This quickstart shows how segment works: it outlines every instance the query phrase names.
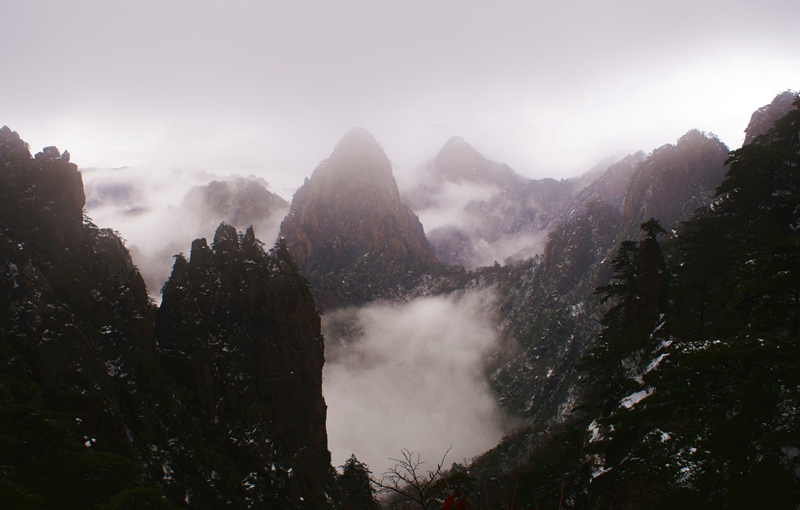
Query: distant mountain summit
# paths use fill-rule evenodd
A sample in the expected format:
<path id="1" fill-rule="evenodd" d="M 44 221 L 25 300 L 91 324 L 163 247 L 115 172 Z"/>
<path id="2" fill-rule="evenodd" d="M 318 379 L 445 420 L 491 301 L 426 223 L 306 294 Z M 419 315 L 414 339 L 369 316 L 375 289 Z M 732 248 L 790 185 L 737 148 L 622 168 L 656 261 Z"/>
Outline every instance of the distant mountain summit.
<path id="1" fill-rule="evenodd" d="M 564 212 L 582 183 L 579 179 L 562 180 L 548 179 L 534 180 L 520 175 L 507 165 L 486 158 L 461 137 L 453 137 L 444 145 L 436 156 L 422 170 L 420 184 L 403 193 L 403 200 L 424 217 L 439 218 L 444 210 L 458 212 L 448 224 L 429 225 L 428 237 L 440 260 L 452 265 L 462 265 L 468 269 L 489 265 L 495 261 L 506 262 L 525 259 L 541 252 L 544 235 L 553 222 Z"/>
<path id="2" fill-rule="evenodd" d="M 518 174 L 506 164 L 488 160 L 483 156 L 460 136 L 455 136 L 448 140 L 436 156 L 434 162 L 435 173 L 437 178 L 445 181 L 456 182 L 465 181 L 480 184 L 492 184 L 502 188 L 514 185 L 521 185 L 530 180 Z"/>
<path id="3" fill-rule="evenodd" d="M 358 303 L 390 294 L 395 288 L 411 286 L 416 278 L 439 266 L 433 249 L 427 241 L 422 225 L 410 208 L 401 202 L 389 159 L 373 136 L 361 127 L 348 132 L 337 145 L 329 158 L 320 163 L 294 196 L 289 213 L 281 225 L 280 236 L 284 237 L 298 267 L 312 283 L 316 300 L 321 309 L 351 303 Z"/>
<path id="4" fill-rule="evenodd" d="M 792 104 L 797 98 L 799 93 L 795 91 L 787 90 L 777 95 L 770 104 L 761 107 L 752 114 L 751 119 L 745 131 L 746 135 L 744 140 L 743 145 L 748 145 L 758 136 L 766 133 L 773 128 L 775 121 L 780 118 L 794 108 Z"/>
<path id="5" fill-rule="evenodd" d="M 253 179 L 237 178 L 229 181 L 219 181 L 215 180 L 204 186 L 197 186 L 190 189 L 183 201 L 183 206 L 196 213 L 204 219 L 218 223 L 222 221 L 240 229 L 245 229 L 249 226 L 262 224 L 278 213 L 284 215 L 290 204 L 278 195 L 269 191 L 265 185 Z M 259 230 L 262 236 L 265 233 Z"/>

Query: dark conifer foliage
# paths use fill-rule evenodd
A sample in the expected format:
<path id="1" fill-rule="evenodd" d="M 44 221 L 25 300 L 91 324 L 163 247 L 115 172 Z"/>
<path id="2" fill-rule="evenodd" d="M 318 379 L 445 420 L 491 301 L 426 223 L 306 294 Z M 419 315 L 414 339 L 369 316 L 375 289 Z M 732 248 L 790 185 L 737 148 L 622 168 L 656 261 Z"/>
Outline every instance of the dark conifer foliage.
<path id="1" fill-rule="evenodd" d="M 796 231 L 800 213 L 800 110 L 794 109 L 779 120 L 773 129 L 730 155 L 728 176 L 717 190 L 717 200 L 684 226 L 670 248 L 675 279 L 670 329 L 674 339 L 666 363 L 653 382 L 657 389 L 651 410 L 665 431 L 670 431 L 673 452 L 683 455 L 683 462 L 676 462 L 670 481 L 679 493 L 707 494 L 716 506 L 789 508 L 797 504 L 800 488 L 797 477 L 800 430 L 798 411 L 800 383 L 796 364 L 800 354 L 797 323 L 800 316 L 800 232 Z"/>
<path id="2" fill-rule="evenodd" d="M 663 278 L 642 280 L 644 286 L 638 286 L 636 269 L 642 265 L 643 248 L 656 231 L 653 224 L 637 251 L 629 241 L 622 244 L 614 263 L 613 283 L 597 290 L 614 303 L 603 320 L 603 329 L 585 364 L 596 401 L 602 404 L 589 428 L 585 461 L 594 466 L 594 474 L 585 488 L 593 507 L 636 508 L 795 508 L 800 498 L 800 386 L 798 328 L 800 303 L 800 110 L 794 109 L 776 123 L 775 128 L 729 156 L 727 179 L 718 187 L 716 200 L 679 228 L 675 239 L 665 242 L 673 281 L 667 293 Z"/>
<path id="3" fill-rule="evenodd" d="M 336 491 L 342 500 L 341 507 L 350 510 L 376 510 L 380 507 L 375 499 L 375 492 L 371 483 L 372 473 L 367 465 L 361 462 L 352 454 L 344 465 L 340 466 L 341 473 L 337 473 L 335 479 L 338 490 Z"/>
<path id="4" fill-rule="evenodd" d="M 727 175 L 712 202 L 668 234 L 654 219 L 641 224 L 641 242 L 622 241 L 612 261 L 610 282 L 595 291 L 607 307 L 594 343 L 579 363 L 583 393 L 575 412 L 566 421 L 506 438 L 502 446 L 486 454 L 474 468 L 480 470 L 499 462 L 511 446 L 528 451 L 526 464 L 500 474 L 501 494 L 522 494 L 516 501 L 535 508 L 743 508 L 797 508 L 800 498 L 800 341 L 798 335 L 800 312 L 800 98 L 789 113 L 776 122 L 774 128 L 729 155 Z"/>

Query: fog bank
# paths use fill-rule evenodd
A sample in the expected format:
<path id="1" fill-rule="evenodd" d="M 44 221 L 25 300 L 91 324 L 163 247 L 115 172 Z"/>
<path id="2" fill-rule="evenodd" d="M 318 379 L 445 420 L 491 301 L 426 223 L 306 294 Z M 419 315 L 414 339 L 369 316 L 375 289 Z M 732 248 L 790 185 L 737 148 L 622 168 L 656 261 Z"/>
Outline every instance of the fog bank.
<path id="1" fill-rule="evenodd" d="M 432 469 L 452 444 L 452 450 L 446 460 L 446 466 L 481 453 L 495 445 L 509 426 L 487 383 L 483 368 L 486 357 L 497 346 L 497 336 L 488 312 L 492 297 L 488 292 L 474 292 L 455 296 L 423 298 L 398 306 L 376 304 L 327 312 L 323 317 L 323 332 L 326 338 L 326 362 L 324 370 L 323 390 L 328 408 L 328 438 L 334 466 L 339 466 L 353 453 L 378 476 L 393 464 L 388 458 L 397 458 L 402 448 L 417 451 Z"/>

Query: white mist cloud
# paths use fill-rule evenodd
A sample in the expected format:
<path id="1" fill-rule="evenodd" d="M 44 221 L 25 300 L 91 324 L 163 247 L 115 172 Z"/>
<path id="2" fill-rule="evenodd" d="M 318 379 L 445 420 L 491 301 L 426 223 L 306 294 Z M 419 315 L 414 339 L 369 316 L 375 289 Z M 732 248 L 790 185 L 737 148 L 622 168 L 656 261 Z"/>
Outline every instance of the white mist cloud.
<path id="1" fill-rule="evenodd" d="M 469 228 L 473 226 L 475 218 L 466 210 L 469 203 L 477 201 L 487 201 L 496 195 L 500 193 L 500 189 L 495 186 L 464 182 L 459 183 L 445 182 L 440 191 L 432 197 L 435 201 L 430 206 L 423 209 L 415 210 L 420 219 L 426 232 L 430 232 L 434 229 L 445 226 L 454 226 L 458 228 Z"/>
<path id="2" fill-rule="evenodd" d="M 508 421 L 500 409 L 488 384 L 483 370 L 486 357 L 496 346 L 497 337 L 488 313 L 491 295 L 483 291 L 455 296 L 423 298 L 398 306 L 372 304 L 359 309 L 353 308 L 328 312 L 323 318 L 323 331 L 327 338 L 323 389 L 328 408 L 328 439 L 334 465 L 340 465 L 353 453 L 378 476 L 394 463 L 387 458 L 397 458 L 402 448 L 416 451 L 432 469 L 452 444 L 446 463 L 461 462 L 494 446 L 507 429 Z M 345 347 L 339 342 L 348 337 L 351 343 Z"/>
<path id="3" fill-rule="evenodd" d="M 515 261 L 525 260 L 543 252 L 546 243 L 548 230 L 536 233 L 522 233 L 511 235 L 504 235 L 491 242 L 484 239 L 479 239 L 472 244 L 474 267 L 490 266 L 496 261 L 504 265 L 508 260 Z"/>
<path id="4" fill-rule="evenodd" d="M 81 169 L 87 198 L 86 212 L 100 228 L 112 228 L 120 233 L 131 253 L 133 261 L 141 271 L 151 297 L 160 302 L 160 289 L 171 273 L 174 255 L 182 252 L 188 255 L 192 239 L 204 237 L 211 243 L 215 230 L 224 218 L 216 217 L 203 203 L 185 203 L 185 197 L 192 187 L 206 185 L 213 180 L 231 180 L 240 176 L 221 176 L 202 171 L 175 169 L 145 169 L 137 167 Z M 279 210 L 252 225 L 256 235 L 268 248 L 273 245 L 277 237 L 279 225 L 288 210 Z M 251 225 L 233 225 L 240 231 Z M 262 185 L 268 184 L 260 180 Z"/>
<path id="5" fill-rule="evenodd" d="M 468 245 L 463 254 L 468 260 L 449 262 L 462 264 L 468 269 L 490 265 L 497 261 L 504 264 L 507 260 L 523 260 L 542 253 L 546 239 L 547 231 L 521 231 L 513 233 L 505 233 L 508 220 L 519 213 L 520 204 L 507 200 L 497 186 L 467 182 L 427 182 L 423 167 L 418 173 L 417 188 L 409 187 L 403 197 L 419 217 L 428 238 L 437 249 L 441 247 L 442 239 L 454 234 L 453 229 L 465 237 Z M 534 204 L 529 203 L 522 206 L 532 209 L 537 209 Z M 439 253 L 440 258 L 446 255 Z"/>

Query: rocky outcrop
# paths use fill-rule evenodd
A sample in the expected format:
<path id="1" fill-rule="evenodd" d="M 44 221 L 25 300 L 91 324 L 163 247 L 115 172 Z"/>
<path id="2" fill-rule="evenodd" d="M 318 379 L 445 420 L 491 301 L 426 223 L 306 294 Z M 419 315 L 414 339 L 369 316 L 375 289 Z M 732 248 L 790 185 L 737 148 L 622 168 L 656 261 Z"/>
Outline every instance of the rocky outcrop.
<path id="1" fill-rule="evenodd" d="M 550 273 L 558 292 L 562 294 L 572 290 L 592 265 L 596 264 L 606 255 L 609 245 L 613 243 L 622 216 L 618 210 L 604 201 L 592 201 L 587 204 L 583 214 L 575 216 L 554 230 L 549 237 L 542 258 L 542 270 Z"/>
<path id="2" fill-rule="evenodd" d="M 688 219 L 696 209 L 705 205 L 713 198 L 717 187 L 722 181 L 727 170 L 724 164 L 729 152 L 727 147 L 714 136 L 695 130 L 690 130 L 678 140 L 676 145 L 668 144 L 654 150 L 645 161 L 638 165 L 631 179 L 624 202 L 623 211 L 629 222 L 628 230 L 632 236 L 638 225 L 653 217 L 665 228 L 677 227 L 676 222 Z"/>
<path id="3" fill-rule="evenodd" d="M 149 249 L 143 250 L 135 244 L 129 246 L 134 262 L 139 266 L 148 288 L 156 300 L 160 301 L 159 291 L 169 276 L 173 263 L 173 255 L 189 246 L 194 238 L 211 235 L 222 221 L 243 231 L 251 225 L 266 244 L 271 245 L 276 241 L 279 224 L 288 211 L 289 205 L 284 199 L 269 190 L 267 181 L 253 176 L 228 180 L 216 180 L 204 185 L 190 188 L 179 207 L 169 206 L 165 208 L 157 204 L 152 209 L 136 203 L 148 203 L 146 187 L 141 180 L 130 182 L 113 180 L 113 172 L 107 172 L 109 181 L 105 183 L 95 175 L 95 185 L 86 192 L 95 207 L 108 206 L 116 208 L 123 216 L 138 215 L 138 225 L 160 223 L 162 227 L 157 238 L 163 241 L 159 244 L 151 244 Z"/>
<path id="4" fill-rule="evenodd" d="M 285 238 L 297 266 L 313 285 L 313 292 L 321 309 L 351 303 L 359 303 L 391 293 L 394 289 L 409 287 L 424 273 L 435 269 L 439 265 L 434 252 L 427 240 L 421 222 L 401 200 L 389 160 L 372 135 L 359 127 L 346 133 L 329 158 L 322 162 L 294 195 L 289 213 L 281 225 L 280 235 Z"/>
<path id="5" fill-rule="evenodd" d="M 571 204 L 565 211 L 565 219 L 582 214 L 586 206 L 591 202 L 601 201 L 605 202 L 619 211 L 622 210 L 630 179 L 638 165 L 647 157 L 643 151 L 639 151 L 609 166 L 592 182 L 578 192 Z"/>
<path id="6" fill-rule="evenodd" d="M 299 273 L 284 244 L 267 256 L 250 228 L 244 235 L 223 224 L 210 248 L 203 240 L 194 241 L 190 261 L 178 255 L 161 312 L 148 298 L 144 283 L 120 237 L 109 229 L 100 229 L 84 218 L 81 175 L 67 154 L 50 147 L 33 157 L 17 134 L 5 127 L 0 130 L 0 410 L 0 502 L 11 508 L 92 508 L 101 504 L 116 508 L 324 508 L 329 465 L 321 384 L 323 356 L 319 318 L 305 279 Z"/>
<path id="7" fill-rule="evenodd" d="M 3 311 L 2 330 L 12 348 L 24 353 L 43 389 L 54 401 L 60 399 L 75 409 L 88 434 L 100 434 L 123 438 L 126 434 L 121 411 L 114 397 L 113 387 L 105 363 L 133 351 L 156 352 L 152 337 L 154 309 L 148 299 L 143 281 L 119 238 L 111 230 L 100 229 L 83 219 L 84 197 L 81 176 L 67 152 L 61 153 L 54 147 L 47 147 L 33 158 L 26 145 L 15 132 L 4 126 L 0 131 L 0 244 L 0 307 Z"/>
<path id="8" fill-rule="evenodd" d="M 235 449 L 235 458 L 241 472 L 250 473 L 250 491 L 265 498 L 285 484 L 292 500 L 306 500 L 305 508 L 324 507 L 324 490 L 330 462 L 325 429 L 326 408 L 322 395 L 323 340 L 320 333 L 320 319 L 306 281 L 299 273 L 283 241 L 276 247 L 274 258 L 265 253 L 251 228 L 242 235 L 224 223 L 217 229 L 212 246 L 203 239 L 194 240 L 188 262 L 182 255 L 177 256 L 171 277 L 164 286 L 163 300 L 156 319 L 155 332 L 163 365 L 190 397 L 189 405 L 208 438 Z M 286 481 L 275 477 L 275 465 L 285 470 Z M 272 466 L 272 472 L 263 470 L 263 466 Z"/>
<path id="9" fill-rule="evenodd" d="M 794 91 L 788 90 L 777 95 L 770 104 L 764 106 L 755 111 L 752 115 L 749 123 L 745 131 L 745 137 L 743 145 L 748 145 L 757 137 L 768 132 L 777 120 L 793 109 L 792 103 L 797 99 L 798 93 Z"/>

